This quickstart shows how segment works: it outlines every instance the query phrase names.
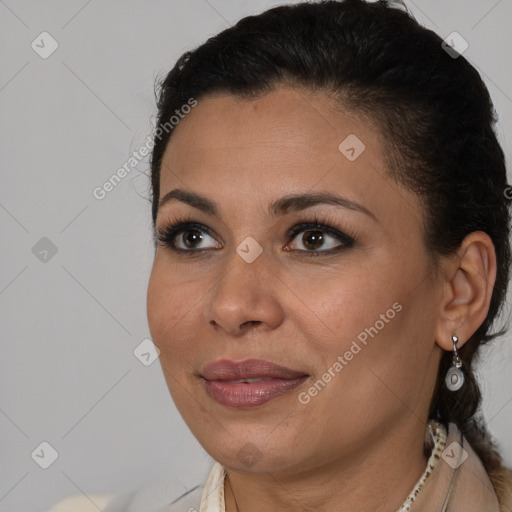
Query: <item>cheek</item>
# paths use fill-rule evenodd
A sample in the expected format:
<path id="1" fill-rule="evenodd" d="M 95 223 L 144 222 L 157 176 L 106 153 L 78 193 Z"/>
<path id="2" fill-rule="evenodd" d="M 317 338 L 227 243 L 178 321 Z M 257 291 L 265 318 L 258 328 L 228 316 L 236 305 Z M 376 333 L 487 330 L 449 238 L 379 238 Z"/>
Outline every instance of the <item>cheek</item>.
<path id="1" fill-rule="evenodd" d="M 193 366 L 193 358 L 195 351 L 190 349 L 192 345 L 192 337 L 194 333 L 194 324 L 197 329 L 197 319 L 193 322 L 194 308 L 198 308 L 196 296 L 195 301 L 190 299 L 191 294 L 183 293 L 183 288 L 176 280 L 176 273 L 170 271 L 161 264 L 155 262 L 149 280 L 147 292 L 147 312 L 148 324 L 152 340 L 160 351 L 159 360 L 167 386 L 173 400 L 181 411 L 186 410 L 188 394 L 184 391 L 188 386 L 187 376 Z"/>
<path id="2" fill-rule="evenodd" d="M 188 288 L 193 285 L 189 284 L 185 294 L 183 284 L 176 278 L 178 274 L 174 271 L 165 269 L 163 264 L 155 262 L 149 280 L 147 292 L 147 315 L 149 328 L 155 345 L 159 348 L 163 355 L 170 349 L 178 349 L 186 332 L 192 333 L 191 319 L 199 306 L 198 301 L 199 295 Z"/>
<path id="3" fill-rule="evenodd" d="M 311 333 L 313 324 L 318 326 L 318 332 L 332 340 L 334 350 L 342 349 L 344 344 L 349 342 L 359 334 L 379 320 L 379 316 L 391 308 L 399 295 L 386 280 L 386 275 L 384 271 L 365 268 L 356 269 L 352 266 L 350 272 L 343 270 L 332 276 L 324 276 L 320 279 L 312 279 L 309 283 L 305 284 L 303 290 L 298 290 L 297 295 L 309 298 L 305 302 L 312 313 L 307 316 L 313 323 L 303 323 L 304 330 Z M 317 337 L 313 333 L 312 340 Z M 395 313 L 394 309 L 391 314 Z"/>
<path id="4" fill-rule="evenodd" d="M 341 272 L 330 279 L 323 279 L 315 284 L 309 282 L 308 307 L 314 313 L 297 317 L 300 327 L 310 342 L 306 350 L 317 359 L 316 371 L 327 371 L 342 356 L 343 370 L 336 374 L 350 376 L 350 384 L 343 378 L 332 379 L 338 383 L 333 386 L 369 388 L 376 384 L 380 375 L 393 387 L 407 381 L 413 372 L 422 372 L 428 364 L 429 350 L 433 318 L 428 306 L 432 298 L 424 287 L 415 287 L 414 283 L 422 273 L 410 265 L 390 260 L 386 265 L 384 257 L 378 265 L 365 266 L 361 271 Z"/>
<path id="5" fill-rule="evenodd" d="M 160 271 L 159 267 L 155 261 L 149 280 L 147 292 L 147 315 L 149 328 L 152 335 L 153 341 L 158 347 L 160 343 L 162 335 L 165 331 L 168 321 L 167 316 L 163 313 L 167 310 L 172 312 L 172 301 L 168 283 L 166 283 L 164 273 Z"/>

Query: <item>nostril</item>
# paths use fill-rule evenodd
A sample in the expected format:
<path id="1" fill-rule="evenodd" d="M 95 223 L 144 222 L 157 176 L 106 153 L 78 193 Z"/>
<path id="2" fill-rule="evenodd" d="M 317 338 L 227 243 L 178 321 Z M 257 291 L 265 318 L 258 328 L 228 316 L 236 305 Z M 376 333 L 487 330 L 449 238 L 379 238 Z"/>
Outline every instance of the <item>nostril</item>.
<path id="1" fill-rule="evenodd" d="M 240 328 L 244 327 L 247 324 L 259 324 L 262 322 L 260 321 L 249 321 L 242 323 L 240 326 Z"/>

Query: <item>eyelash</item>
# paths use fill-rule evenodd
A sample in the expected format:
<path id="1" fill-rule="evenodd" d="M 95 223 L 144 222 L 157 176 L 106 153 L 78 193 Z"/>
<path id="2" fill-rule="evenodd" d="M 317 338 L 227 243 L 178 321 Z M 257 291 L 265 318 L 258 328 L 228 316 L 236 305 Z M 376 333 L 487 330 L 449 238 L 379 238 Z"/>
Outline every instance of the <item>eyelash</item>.
<path id="1" fill-rule="evenodd" d="M 301 250 L 292 250 L 292 252 L 299 252 L 309 256 L 330 255 L 352 247 L 356 241 L 355 236 L 351 234 L 350 235 L 331 225 L 336 223 L 329 216 L 321 217 L 315 215 L 306 222 L 301 222 L 295 225 L 287 231 L 287 236 L 292 239 L 299 233 L 310 231 L 321 231 L 327 233 L 337 239 L 341 244 L 333 248 L 326 250 L 311 251 Z M 195 249 L 187 250 L 176 247 L 174 239 L 179 234 L 189 231 L 196 230 L 215 238 L 212 230 L 206 226 L 196 222 L 190 217 L 173 218 L 167 226 L 162 230 L 158 232 L 158 241 L 163 245 L 169 248 L 176 253 L 186 253 L 190 256 L 200 256 L 210 249 Z"/>

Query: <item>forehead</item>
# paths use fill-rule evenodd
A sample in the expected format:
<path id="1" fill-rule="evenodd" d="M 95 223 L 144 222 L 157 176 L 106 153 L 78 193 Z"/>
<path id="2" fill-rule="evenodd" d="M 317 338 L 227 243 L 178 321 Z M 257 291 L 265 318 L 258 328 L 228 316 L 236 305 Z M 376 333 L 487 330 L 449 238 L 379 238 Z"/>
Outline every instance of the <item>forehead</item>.
<path id="1" fill-rule="evenodd" d="M 271 92 L 250 100 L 224 93 L 216 93 L 199 100 L 198 104 L 174 131 L 170 144 L 187 144 L 189 136 L 193 135 L 195 149 L 201 151 L 206 148 L 210 151 L 216 148 L 234 148 L 242 146 L 247 150 L 262 146 L 269 145 L 276 150 L 283 146 L 302 146 L 304 150 L 310 147 L 322 148 L 337 147 L 336 141 L 348 130 L 357 130 L 362 138 L 375 134 L 372 127 L 364 123 L 354 114 L 342 111 L 334 101 L 320 92 L 311 93 L 305 90 L 281 86 Z"/>
<path id="2" fill-rule="evenodd" d="M 282 87 L 250 101 L 228 94 L 213 94 L 199 100 L 197 105 L 174 129 L 163 158 L 162 179 L 166 174 L 166 169 L 176 173 L 186 172 L 190 178 L 195 171 L 215 171 L 216 176 L 227 171 L 236 175 L 256 169 L 260 176 L 270 173 L 276 176 L 287 172 L 290 178 L 303 176 L 302 168 L 306 168 L 312 178 L 334 166 L 344 166 L 347 173 L 359 167 L 356 161 L 351 162 L 339 151 L 339 144 L 348 139 L 358 142 L 357 151 L 366 148 L 362 157 L 367 163 L 371 154 L 375 161 L 380 159 L 377 131 L 353 114 L 341 111 L 334 101 L 323 94 L 294 89 L 287 87 Z M 384 162 L 378 162 L 381 169 Z"/>
<path id="3" fill-rule="evenodd" d="M 418 210 L 419 206 L 417 199 L 401 188 L 388 174 L 384 154 L 385 148 L 377 128 L 366 119 L 354 113 L 346 111 L 325 94 L 286 87 L 280 87 L 256 99 L 247 100 L 227 94 L 214 94 L 198 100 L 198 104 L 175 128 L 164 155 L 161 176 L 160 198 L 173 188 L 188 188 L 202 194 L 214 196 L 217 201 L 240 205 L 241 200 L 247 209 L 252 199 L 259 202 L 288 193 L 302 192 L 313 189 L 334 190 L 361 202 L 370 204 L 386 216 L 412 215 L 409 210 Z"/>

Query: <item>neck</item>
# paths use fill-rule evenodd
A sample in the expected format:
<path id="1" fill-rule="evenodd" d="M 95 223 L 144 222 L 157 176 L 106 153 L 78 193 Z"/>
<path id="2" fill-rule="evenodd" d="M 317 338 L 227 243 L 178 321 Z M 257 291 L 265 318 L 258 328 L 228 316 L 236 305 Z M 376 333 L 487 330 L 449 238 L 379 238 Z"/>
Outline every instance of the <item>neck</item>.
<path id="1" fill-rule="evenodd" d="M 244 473 L 229 471 L 225 481 L 224 489 L 226 512 L 257 512 L 264 510 L 271 512 L 290 512 L 299 510 L 321 512 L 366 512 L 370 510 L 377 512 L 396 512 L 424 471 L 427 463 L 423 450 L 425 426 L 412 414 L 401 428 L 396 428 L 366 445 L 364 450 L 335 460 L 326 465 L 307 472 Z"/>

